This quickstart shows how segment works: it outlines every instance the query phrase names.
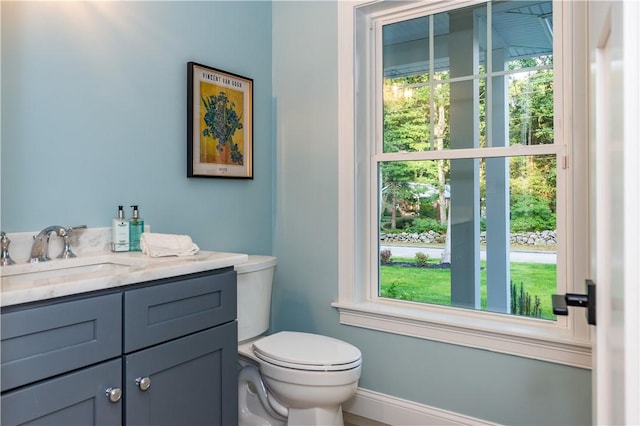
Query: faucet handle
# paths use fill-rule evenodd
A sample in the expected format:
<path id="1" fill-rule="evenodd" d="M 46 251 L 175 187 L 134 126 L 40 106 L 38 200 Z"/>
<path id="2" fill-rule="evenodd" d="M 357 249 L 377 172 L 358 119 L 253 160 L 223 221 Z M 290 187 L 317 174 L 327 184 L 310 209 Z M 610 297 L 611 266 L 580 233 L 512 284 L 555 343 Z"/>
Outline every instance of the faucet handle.
<path id="1" fill-rule="evenodd" d="M 0 231 L 0 265 L 4 266 L 11 265 L 15 263 L 11 258 L 9 252 L 9 246 L 11 241 L 6 235 L 5 231 Z"/>
<path id="2" fill-rule="evenodd" d="M 70 240 L 72 232 L 78 230 L 86 229 L 88 225 L 78 225 L 80 226 L 70 227 L 67 228 L 62 236 L 64 245 L 62 252 L 56 258 L 62 259 L 75 258 L 76 254 L 71 250 Z"/>

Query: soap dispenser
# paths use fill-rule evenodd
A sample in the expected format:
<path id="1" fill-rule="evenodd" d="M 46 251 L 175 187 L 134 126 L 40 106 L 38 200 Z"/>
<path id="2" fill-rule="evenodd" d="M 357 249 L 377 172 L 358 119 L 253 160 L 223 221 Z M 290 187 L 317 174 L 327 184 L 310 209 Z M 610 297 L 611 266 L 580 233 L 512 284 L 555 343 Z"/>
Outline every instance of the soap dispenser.
<path id="1" fill-rule="evenodd" d="M 140 218 L 139 214 L 138 205 L 132 205 L 133 210 L 132 217 L 129 222 L 129 251 L 141 251 L 140 242 L 141 235 L 144 231 L 144 221 Z"/>
<path id="2" fill-rule="evenodd" d="M 125 219 L 124 214 L 123 206 L 119 205 L 118 210 L 117 217 L 112 220 L 112 241 L 111 245 L 112 251 L 117 252 L 129 251 L 130 245 L 129 246 L 130 235 L 129 222 Z"/>

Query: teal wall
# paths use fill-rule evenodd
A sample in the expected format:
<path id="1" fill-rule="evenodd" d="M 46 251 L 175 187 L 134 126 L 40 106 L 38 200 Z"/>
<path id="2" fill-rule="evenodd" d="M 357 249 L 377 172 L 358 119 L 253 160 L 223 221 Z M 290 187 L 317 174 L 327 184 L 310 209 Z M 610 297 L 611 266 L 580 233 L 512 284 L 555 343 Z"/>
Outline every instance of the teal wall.
<path id="1" fill-rule="evenodd" d="M 329 305 L 337 298 L 338 237 L 337 232 L 337 105 L 337 8 L 335 2 L 102 2 L 42 3 L 1 1 L 0 5 L 1 27 L 1 228 L 8 232 L 32 231 L 50 224 L 108 226 L 118 204 L 140 204 L 143 216 L 154 231 L 190 234 L 204 249 L 276 254 L 279 258 L 273 300 L 273 330 L 288 329 L 323 333 L 350 341 L 362 349 L 364 360 L 361 387 L 494 422 L 509 424 L 590 424 L 591 375 L 588 371 L 484 351 L 339 325 L 337 311 Z M 193 60 L 255 79 L 254 108 L 255 180 L 186 179 L 186 62 Z"/>
<path id="2" fill-rule="evenodd" d="M 448 410 L 504 424 L 557 425 L 585 425 L 591 422 L 591 375 L 589 371 L 485 351 L 340 325 L 337 311 L 329 305 L 337 299 L 338 253 L 337 215 L 338 209 L 338 142 L 337 6 L 335 2 L 273 2 L 273 81 L 277 171 L 274 253 L 279 257 L 273 302 L 274 330 L 289 329 L 317 332 L 344 339 L 358 346 L 363 353 L 363 372 L 360 385 L 368 389 Z"/>
<path id="3" fill-rule="evenodd" d="M 5 232 L 34 231 L 51 224 L 70 225 L 109 226 L 119 203 L 127 206 L 139 203 L 142 217 L 154 232 L 189 234 L 204 249 L 264 253 L 272 252 L 273 180 L 271 85 L 271 2 L 1 2 L 2 65 L 1 226 Z M 190 60 L 254 79 L 254 180 L 186 178 L 186 67 Z"/>

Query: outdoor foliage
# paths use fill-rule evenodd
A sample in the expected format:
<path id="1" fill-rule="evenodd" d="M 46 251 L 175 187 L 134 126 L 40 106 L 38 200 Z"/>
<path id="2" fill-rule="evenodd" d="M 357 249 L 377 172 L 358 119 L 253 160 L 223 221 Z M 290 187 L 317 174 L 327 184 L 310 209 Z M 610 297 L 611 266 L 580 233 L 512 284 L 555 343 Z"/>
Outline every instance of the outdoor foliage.
<path id="1" fill-rule="evenodd" d="M 401 300 L 412 300 L 412 297 L 410 293 L 404 290 L 400 287 L 399 283 L 392 283 L 387 287 L 383 290 L 381 296 L 383 297 Z"/>
<path id="2" fill-rule="evenodd" d="M 441 223 L 433 218 L 416 218 L 412 220 L 412 221 L 410 226 L 405 230 L 408 232 L 412 232 L 419 233 L 426 232 L 431 230 L 438 233 L 442 234 L 446 233 L 447 227 L 446 223 Z"/>
<path id="3" fill-rule="evenodd" d="M 529 194 L 513 196 L 511 202 L 511 232 L 531 232 L 549 230 L 555 229 L 556 225 L 556 219 L 549 206 L 546 202 Z"/>
<path id="4" fill-rule="evenodd" d="M 450 97 L 450 84 L 438 82 L 449 78 L 448 71 L 438 71 L 431 75 L 412 75 L 385 79 L 383 149 L 384 153 L 450 149 L 449 111 Z M 388 211 L 390 219 L 384 226 L 385 230 L 408 229 L 402 218 L 409 215 L 417 219 L 432 219 L 442 224 L 446 223 L 445 183 L 449 182 L 449 161 L 390 161 L 381 164 L 381 194 L 382 214 Z M 527 145 L 550 144 L 554 142 L 553 115 L 553 70 L 535 68 L 552 65 L 551 55 L 517 60 L 508 63 L 509 69 L 519 71 L 509 79 L 509 127 L 508 131 L 509 145 Z M 556 187 L 556 159 L 554 155 L 529 157 L 514 157 L 509 162 L 511 205 L 511 231 L 516 232 L 555 229 Z M 479 108 L 480 120 L 479 146 L 486 146 L 485 79 L 479 79 L 480 101 Z M 421 199 L 416 185 L 426 185 L 437 190 L 437 194 Z M 423 232 L 435 228 L 422 222 L 410 224 L 409 232 Z M 485 200 L 485 182 L 486 164 L 483 160 L 480 167 L 481 180 L 480 199 Z"/>
<path id="5" fill-rule="evenodd" d="M 383 153 L 403 153 L 453 149 L 451 141 L 451 84 L 448 70 L 436 70 L 431 74 L 409 75 L 386 78 L 384 84 L 383 123 Z M 421 233 L 431 230 L 443 234 L 447 232 L 448 198 L 458 182 L 451 182 L 451 168 L 454 160 L 383 161 L 380 165 L 380 227 L 386 233 L 400 232 Z M 479 121 L 477 148 L 503 142 L 509 146 L 554 144 L 554 106 L 552 56 L 541 56 L 533 58 L 513 60 L 506 65 L 512 73 L 506 75 L 508 91 L 506 118 L 508 129 L 493 129 L 494 140 L 489 141 L 487 132 L 488 106 L 486 78 L 478 78 L 477 108 Z M 556 155 L 521 155 L 503 158 L 508 165 L 509 230 L 514 233 L 550 230 L 556 229 L 556 182 L 557 164 Z M 446 305 L 451 305 L 451 270 L 425 266 L 438 264 L 440 260 L 416 255 L 414 268 L 393 265 L 390 252 L 384 259 L 381 252 L 380 293 L 383 297 Z M 554 319 L 549 298 L 556 290 L 556 265 L 513 263 L 509 266 L 512 280 L 521 284 L 505 283 L 505 287 L 511 284 L 511 310 L 512 314 Z M 478 179 L 480 204 L 478 220 L 482 231 L 486 231 L 487 168 L 499 163 L 480 158 Z M 481 262 L 480 280 L 482 309 L 486 309 L 486 262 Z M 504 130 L 507 142 L 495 137 Z M 482 74 L 487 71 L 481 65 L 476 73 Z"/>
<path id="6" fill-rule="evenodd" d="M 534 295 L 532 300 L 530 293 L 524 290 L 524 285 L 521 281 L 518 292 L 518 287 L 512 280 L 510 284 L 511 294 L 511 313 L 515 315 L 537 317 L 537 318 L 541 317 L 542 313 L 540 308 L 541 302 L 540 298 L 536 295 Z"/>
<path id="7" fill-rule="evenodd" d="M 424 253 L 420 252 L 419 252 L 415 254 L 415 262 L 418 267 L 426 266 L 429 258 L 429 256 Z"/>
<path id="8" fill-rule="evenodd" d="M 384 249 L 386 250 L 381 250 L 380 255 L 380 263 L 383 264 L 390 264 L 391 262 L 391 251 L 388 249 Z"/>

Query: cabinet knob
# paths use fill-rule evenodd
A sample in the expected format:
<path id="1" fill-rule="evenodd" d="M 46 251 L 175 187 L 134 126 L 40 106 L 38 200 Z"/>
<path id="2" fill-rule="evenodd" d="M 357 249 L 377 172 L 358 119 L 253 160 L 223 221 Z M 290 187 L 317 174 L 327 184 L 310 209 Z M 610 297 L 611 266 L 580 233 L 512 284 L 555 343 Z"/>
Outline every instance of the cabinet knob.
<path id="1" fill-rule="evenodd" d="M 121 398 L 122 394 L 122 392 L 120 388 L 108 388 L 106 391 L 106 396 L 109 398 L 110 402 L 114 403 L 118 402 Z"/>
<path id="2" fill-rule="evenodd" d="M 149 377 L 140 377 L 136 379 L 136 384 L 139 388 L 141 391 L 145 391 L 149 389 L 151 385 L 151 381 Z"/>

